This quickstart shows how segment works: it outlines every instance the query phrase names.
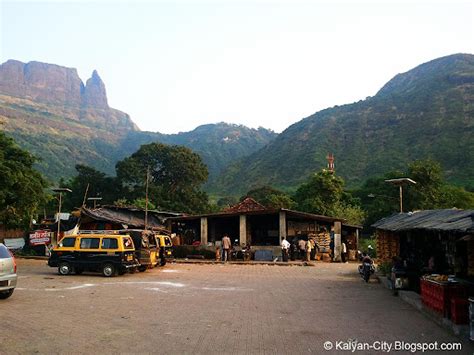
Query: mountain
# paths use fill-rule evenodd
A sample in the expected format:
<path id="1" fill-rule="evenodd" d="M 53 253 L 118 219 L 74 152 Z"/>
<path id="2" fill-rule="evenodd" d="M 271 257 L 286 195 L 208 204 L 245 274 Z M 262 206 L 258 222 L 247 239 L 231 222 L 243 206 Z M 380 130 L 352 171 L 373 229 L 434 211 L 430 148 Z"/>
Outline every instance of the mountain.
<path id="1" fill-rule="evenodd" d="M 143 144 L 157 141 L 168 144 L 178 144 L 187 146 L 197 152 L 208 166 L 211 180 L 228 164 L 261 148 L 277 135 L 273 132 L 262 128 L 256 129 L 223 123 L 201 126 L 190 132 L 168 135 L 157 133 L 140 131 L 127 114 L 109 107 L 107 98 L 105 85 L 95 69 L 85 85 L 80 78 L 76 69 L 38 62 L 23 63 L 15 60 L 10 60 L 0 65 L 0 127 L 20 145 L 41 159 L 37 165 L 38 169 L 55 182 L 61 177 L 70 177 L 76 175 L 75 164 L 82 164 L 91 166 L 108 174 L 114 175 L 116 162 L 133 153 Z"/>
<path id="2" fill-rule="evenodd" d="M 326 154 L 334 153 L 336 172 L 344 178 L 350 187 L 360 186 L 367 177 L 378 176 L 395 169 L 402 169 L 409 161 L 430 157 L 441 163 L 450 182 L 474 188 L 474 56 L 470 54 L 455 54 L 425 63 L 405 73 L 396 75 L 374 96 L 355 103 L 322 110 L 289 127 L 267 146 L 227 168 L 218 178 L 213 191 L 222 194 L 242 194 L 254 187 L 268 185 L 288 190 L 294 189 L 314 172 L 326 167 Z"/>
<path id="3" fill-rule="evenodd" d="M 158 133 L 130 131 L 121 146 L 126 156 L 135 152 L 140 145 L 156 141 L 172 145 L 182 145 L 190 148 L 194 151 L 199 154 L 208 167 L 209 171 L 209 179 L 206 186 L 211 187 L 219 173 L 231 163 L 256 151 L 262 148 L 278 135 L 272 131 L 264 128 L 252 129 L 241 125 L 222 123 L 202 125 L 192 131 L 166 135 Z"/>

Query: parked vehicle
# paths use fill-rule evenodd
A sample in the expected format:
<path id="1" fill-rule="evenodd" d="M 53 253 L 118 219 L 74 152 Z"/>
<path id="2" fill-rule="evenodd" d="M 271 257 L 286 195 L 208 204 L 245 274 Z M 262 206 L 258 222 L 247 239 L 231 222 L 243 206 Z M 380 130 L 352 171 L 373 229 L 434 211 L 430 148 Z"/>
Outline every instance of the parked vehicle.
<path id="1" fill-rule="evenodd" d="M 125 272 L 136 269 L 140 265 L 135 256 L 135 247 L 132 239 L 129 235 L 107 234 L 98 234 L 98 231 L 90 234 L 82 234 L 66 237 L 61 240 L 58 246 L 53 248 L 47 264 L 52 267 L 57 267 L 59 275 L 68 275 L 74 272 L 79 275 L 84 271 L 100 272 L 106 277 L 116 276 L 116 274 L 123 275 Z"/>
<path id="2" fill-rule="evenodd" d="M 159 244 L 155 236 L 154 232 L 148 230 L 136 229 L 128 229 L 126 230 L 120 230 L 119 233 L 131 236 L 134 242 L 135 248 L 135 255 L 139 263 L 138 270 L 142 272 L 157 266 L 159 262 Z"/>
<path id="3" fill-rule="evenodd" d="M 10 297 L 13 293 L 17 283 L 17 267 L 15 259 L 13 255 L 10 251 L 4 244 L 0 243 L 0 299 L 5 299 Z"/>
<path id="4" fill-rule="evenodd" d="M 375 270 L 372 259 L 367 255 L 365 255 L 362 260 L 362 263 L 358 268 L 359 273 L 365 282 L 369 282 L 370 277 L 375 271 Z"/>
<path id="5" fill-rule="evenodd" d="M 173 258 L 173 246 L 171 238 L 167 235 L 161 234 L 155 234 L 155 236 L 158 242 L 157 243 L 159 246 L 159 255 L 160 265 L 163 266 L 166 264 L 167 260 Z"/>

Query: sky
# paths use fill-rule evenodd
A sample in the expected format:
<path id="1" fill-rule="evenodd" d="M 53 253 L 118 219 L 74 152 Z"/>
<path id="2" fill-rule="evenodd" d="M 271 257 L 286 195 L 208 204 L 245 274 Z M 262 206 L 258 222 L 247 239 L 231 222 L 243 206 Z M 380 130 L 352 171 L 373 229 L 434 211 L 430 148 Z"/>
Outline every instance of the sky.
<path id="1" fill-rule="evenodd" d="M 292 124 L 320 110 L 337 105 L 352 103 L 375 95 L 383 85 L 397 74 L 436 58 L 456 53 L 474 53 L 474 1 L 374 1 L 234 0 L 116 1 L 0 1 L 0 60 L 40 61 L 75 68 L 84 82 L 97 70 L 105 84 L 110 106 L 128 113 L 141 130 L 174 133 L 191 130 L 202 124 L 225 122 L 245 125 L 253 128 L 264 127 L 280 132 Z"/>

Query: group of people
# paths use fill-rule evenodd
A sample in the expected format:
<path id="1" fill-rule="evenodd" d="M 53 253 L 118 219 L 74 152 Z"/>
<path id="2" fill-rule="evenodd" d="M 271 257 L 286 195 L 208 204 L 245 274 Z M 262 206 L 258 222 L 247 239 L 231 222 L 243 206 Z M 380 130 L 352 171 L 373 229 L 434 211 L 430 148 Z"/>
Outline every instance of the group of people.
<path id="1" fill-rule="evenodd" d="M 305 261 L 309 261 L 314 258 L 319 249 L 318 245 L 316 243 L 312 238 L 307 241 L 301 239 L 296 242 L 291 243 L 285 238 L 281 241 L 282 255 L 282 260 L 287 263 L 289 259 L 294 260 L 298 257 Z"/>
<path id="2" fill-rule="evenodd" d="M 303 239 L 293 240 L 291 244 L 285 237 L 281 242 L 282 254 L 282 259 L 284 262 L 288 262 L 289 258 L 292 260 L 299 258 L 304 261 L 315 260 L 315 256 L 319 251 L 320 248 L 313 238 L 309 238 L 307 241 Z M 341 244 L 341 256 L 342 262 L 347 262 L 348 258 L 348 250 L 346 245 L 344 241 Z M 335 254 L 333 253 L 334 247 L 335 246 L 331 245 L 331 254 Z"/>

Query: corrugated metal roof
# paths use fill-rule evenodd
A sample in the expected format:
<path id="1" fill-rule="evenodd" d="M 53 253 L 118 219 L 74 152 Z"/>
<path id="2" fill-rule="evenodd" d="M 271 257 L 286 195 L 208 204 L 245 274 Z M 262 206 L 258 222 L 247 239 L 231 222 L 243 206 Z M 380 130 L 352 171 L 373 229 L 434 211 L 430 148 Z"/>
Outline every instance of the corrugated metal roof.
<path id="1" fill-rule="evenodd" d="M 382 219 L 373 224 L 372 227 L 383 230 L 394 231 L 404 231 L 416 229 L 465 232 L 474 232 L 474 210 L 442 209 L 437 210 L 427 210 L 404 213 L 399 213 Z"/>

